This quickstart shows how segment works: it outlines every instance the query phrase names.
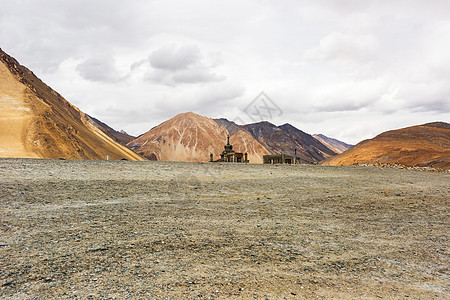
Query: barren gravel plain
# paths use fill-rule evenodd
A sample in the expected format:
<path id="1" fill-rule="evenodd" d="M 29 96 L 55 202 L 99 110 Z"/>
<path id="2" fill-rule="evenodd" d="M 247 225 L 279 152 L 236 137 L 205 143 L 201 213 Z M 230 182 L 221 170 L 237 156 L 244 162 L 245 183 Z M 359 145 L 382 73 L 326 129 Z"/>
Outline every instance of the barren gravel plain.
<path id="1" fill-rule="evenodd" d="M 450 174 L 371 167 L 332 167 L 305 165 L 258 165 L 158 162 L 95 161 L 18 159 L 0 159 L 0 299 L 11 299 L 285 299 L 450 299 L 449 284 L 449 227 Z"/>

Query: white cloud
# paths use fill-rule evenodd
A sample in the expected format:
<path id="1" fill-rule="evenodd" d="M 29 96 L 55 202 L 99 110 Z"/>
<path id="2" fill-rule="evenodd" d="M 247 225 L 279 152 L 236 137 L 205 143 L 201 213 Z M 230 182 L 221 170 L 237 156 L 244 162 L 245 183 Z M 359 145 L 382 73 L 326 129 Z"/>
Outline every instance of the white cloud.
<path id="1" fill-rule="evenodd" d="M 149 60 L 150 64 L 153 68 L 174 71 L 179 70 L 186 69 L 195 64 L 201 60 L 200 48 L 193 46 L 189 46 L 177 47 L 174 45 L 166 46 L 156 50 L 149 56 Z"/>
<path id="2" fill-rule="evenodd" d="M 131 77 L 139 77 L 145 80 L 169 86 L 175 86 L 178 84 L 196 84 L 222 81 L 226 79 L 226 76 L 217 74 L 214 70 L 219 64 L 219 58 L 214 55 L 205 58 L 201 52 L 200 48 L 196 46 L 178 46 L 173 44 L 169 46 L 164 46 L 153 51 L 147 59 L 143 59 L 133 63 L 131 66 Z"/>
<path id="3" fill-rule="evenodd" d="M 351 111 L 358 111 L 364 108 L 367 108 L 375 104 L 384 95 L 388 92 L 389 86 L 383 79 L 378 79 L 376 80 L 367 80 L 356 82 L 348 81 L 344 81 L 337 84 L 328 84 L 326 89 L 317 92 L 316 98 L 317 100 L 314 105 L 316 111 L 328 112 Z"/>
<path id="4" fill-rule="evenodd" d="M 364 36 L 356 36 L 337 32 L 333 32 L 325 37 L 320 41 L 319 45 L 306 51 L 304 57 L 305 61 L 330 61 L 345 65 L 349 65 L 352 67 L 357 67 L 376 59 L 378 51 L 378 44 L 374 37 L 368 35 Z"/>
<path id="5" fill-rule="evenodd" d="M 87 80 L 103 82 L 109 82 L 114 83 L 119 81 L 124 80 L 127 74 L 121 74 L 121 72 L 116 66 L 114 57 L 105 55 L 107 56 L 91 57 L 87 59 L 81 63 L 76 68 L 80 75 Z"/>

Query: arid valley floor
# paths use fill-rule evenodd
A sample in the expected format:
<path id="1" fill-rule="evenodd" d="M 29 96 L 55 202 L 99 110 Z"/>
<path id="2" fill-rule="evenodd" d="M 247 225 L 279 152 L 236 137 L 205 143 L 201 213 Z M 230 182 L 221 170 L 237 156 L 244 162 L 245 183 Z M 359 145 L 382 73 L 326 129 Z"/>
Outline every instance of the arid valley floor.
<path id="1" fill-rule="evenodd" d="M 370 167 L 329 167 L 305 165 L 287 166 L 157 162 L 96 161 L 18 159 L 0 159 L 0 299 L 17 299 L 79 298 L 84 299 L 134 298 L 177 299 L 245 298 L 270 299 L 379 299 L 450 299 L 449 254 L 449 227 L 450 174 Z"/>

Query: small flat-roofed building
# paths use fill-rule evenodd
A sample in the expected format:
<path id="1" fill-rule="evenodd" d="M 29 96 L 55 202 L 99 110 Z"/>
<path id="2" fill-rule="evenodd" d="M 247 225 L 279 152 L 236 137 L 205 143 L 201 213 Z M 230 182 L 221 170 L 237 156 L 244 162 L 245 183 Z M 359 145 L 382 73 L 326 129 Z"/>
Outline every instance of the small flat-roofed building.
<path id="1" fill-rule="evenodd" d="M 263 163 L 266 164 L 293 164 L 294 162 L 294 157 L 290 155 L 285 154 L 281 153 L 283 154 L 269 155 L 264 155 L 263 158 Z"/>

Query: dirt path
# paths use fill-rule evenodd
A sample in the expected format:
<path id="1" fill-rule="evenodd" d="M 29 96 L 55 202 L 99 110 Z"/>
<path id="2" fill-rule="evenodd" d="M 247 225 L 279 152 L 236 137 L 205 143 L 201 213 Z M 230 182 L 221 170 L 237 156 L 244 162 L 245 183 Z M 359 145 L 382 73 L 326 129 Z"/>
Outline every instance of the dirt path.
<path id="1" fill-rule="evenodd" d="M 152 162 L 43 160 L 25 159 L 0 159 L 0 299 L 71 298 L 92 299 L 116 298 L 195 299 L 225 298 L 296 299 L 375 299 L 379 298 L 402 299 L 449 299 L 449 227 L 450 174 L 364 167 L 280 166 Z"/>

